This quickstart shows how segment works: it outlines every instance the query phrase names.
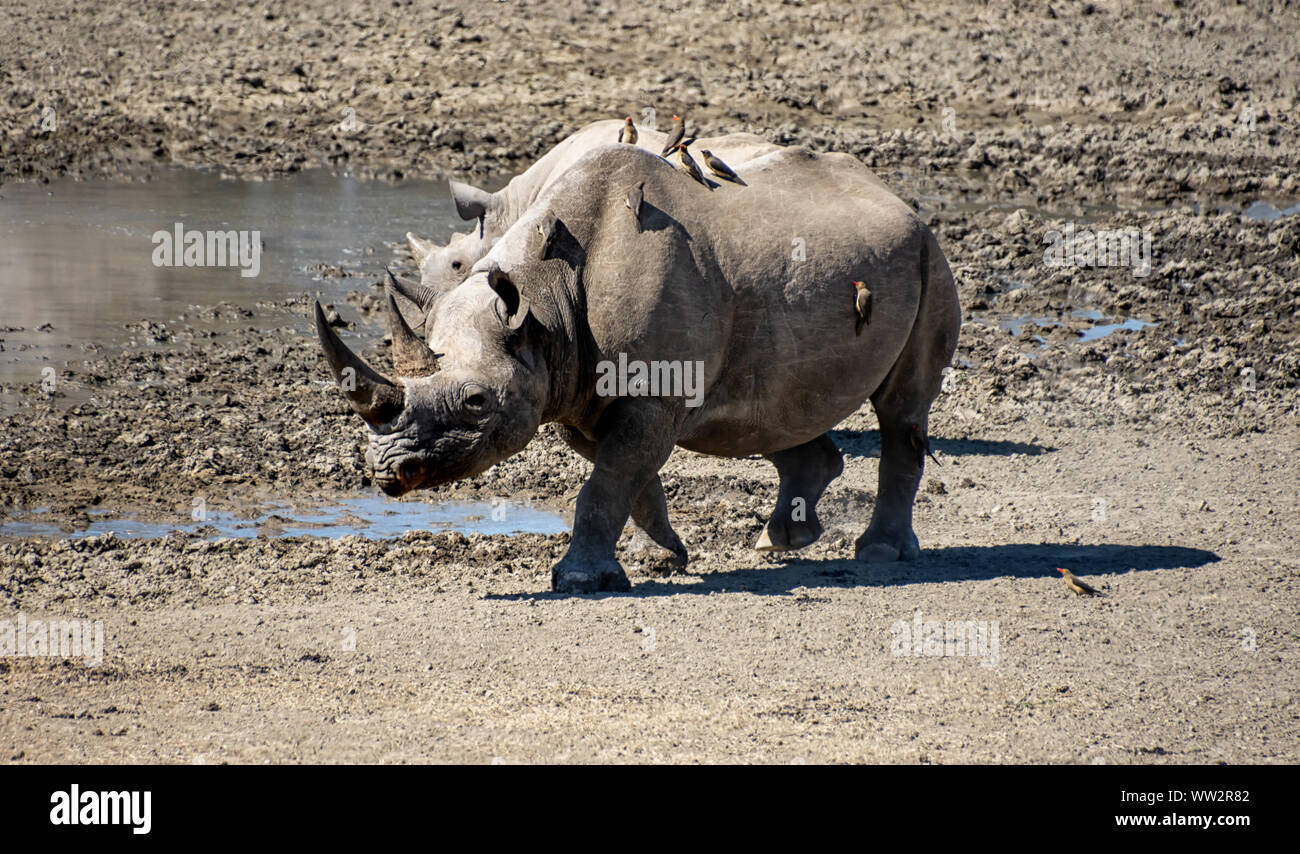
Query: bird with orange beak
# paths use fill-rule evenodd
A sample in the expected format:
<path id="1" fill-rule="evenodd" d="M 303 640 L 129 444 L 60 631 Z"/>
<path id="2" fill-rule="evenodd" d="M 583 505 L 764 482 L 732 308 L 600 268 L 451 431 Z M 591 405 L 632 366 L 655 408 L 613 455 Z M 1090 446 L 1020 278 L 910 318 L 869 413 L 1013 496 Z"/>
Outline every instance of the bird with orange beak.
<path id="1" fill-rule="evenodd" d="M 857 316 L 855 323 L 855 335 L 860 336 L 863 328 L 869 323 L 871 312 L 871 292 L 863 281 L 853 281 L 856 290 L 855 303 L 855 308 Z"/>
<path id="2" fill-rule="evenodd" d="M 739 185 L 746 186 L 745 182 L 724 162 L 710 151 L 702 148 L 701 152 L 704 162 L 707 167 L 715 176 Z"/>

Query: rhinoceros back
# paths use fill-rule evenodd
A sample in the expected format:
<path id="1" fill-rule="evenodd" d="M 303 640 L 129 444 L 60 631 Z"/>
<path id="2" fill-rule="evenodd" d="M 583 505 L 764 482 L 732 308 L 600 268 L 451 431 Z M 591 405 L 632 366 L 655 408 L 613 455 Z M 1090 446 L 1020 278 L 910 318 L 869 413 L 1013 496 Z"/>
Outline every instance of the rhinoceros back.
<path id="1" fill-rule="evenodd" d="M 538 203 L 565 220 L 583 249 L 582 281 L 587 325 L 601 358 L 703 362 L 707 389 L 703 404 L 689 412 L 682 446 L 725 455 L 768 452 L 791 446 L 790 437 L 814 438 L 857 409 L 882 382 L 907 341 L 917 314 L 930 235 L 914 213 L 858 161 L 845 155 L 817 155 L 800 148 L 781 149 L 735 167 L 748 186 L 724 184 L 708 190 L 659 157 L 621 145 L 589 151 Z M 866 281 L 873 294 L 872 322 L 857 336 L 854 281 Z M 626 188 L 644 182 L 641 232 L 637 231 L 625 203 Z"/>

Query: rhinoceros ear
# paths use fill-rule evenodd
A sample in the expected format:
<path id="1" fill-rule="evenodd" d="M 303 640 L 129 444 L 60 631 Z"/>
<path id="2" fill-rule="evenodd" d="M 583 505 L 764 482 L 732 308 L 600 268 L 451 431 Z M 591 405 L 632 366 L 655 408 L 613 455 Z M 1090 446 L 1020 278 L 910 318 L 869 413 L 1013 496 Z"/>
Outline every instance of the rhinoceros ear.
<path id="1" fill-rule="evenodd" d="M 464 220 L 481 220 L 494 205 L 495 201 L 492 194 L 471 185 L 451 180 L 449 185 L 459 216 Z"/>
<path id="2" fill-rule="evenodd" d="M 503 323 L 512 332 L 520 329 L 526 320 L 531 308 L 530 303 L 521 293 L 507 274 L 494 266 L 488 271 L 488 284 L 500 299 L 504 307 Z"/>

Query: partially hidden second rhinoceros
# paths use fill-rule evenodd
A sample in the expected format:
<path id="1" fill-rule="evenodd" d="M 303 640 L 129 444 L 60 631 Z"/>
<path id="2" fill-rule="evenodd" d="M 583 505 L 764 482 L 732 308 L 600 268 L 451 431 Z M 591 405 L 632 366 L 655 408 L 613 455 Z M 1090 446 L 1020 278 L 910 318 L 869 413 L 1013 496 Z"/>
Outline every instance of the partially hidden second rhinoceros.
<path id="1" fill-rule="evenodd" d="M 856 559 L 871 562 L 914 558 L 920 551 L 912 526 L 912 505 L 923 470 L 929 410 L 956 344 L 961 318 L 952 273 L 933 235 L 910 209 L 853 157 L 787 147 L 735 167 L 747 186 L 723 182 L 703 186 L 655 154 L 633 146 L 598 147 L 578 160 L 498 241 L 459 286 L 410 299 L 390 284 L 388 303 L 396 379 L 382 377 L 341 344 L 316 304 L 316 328 L 331 368 L 370 430 L 368 458 L 377 484 L 390 496 L 470 477 L 522 450 L 543 423 L 557 423 L 566 442 L 594 465 L 578 496 L 571 546 L 551 571 L 554 591 L 581 592 L 630 588 L 614 547 L 629 518 L 685 566 L 688 552 L 670 525 L 659 470 L 676 446 L 721 457 L 764 456 L 776 466 L 781 481 L 775 508 L 756 545 L 762 549 L 796 549 L 821 535 L 815 504 L 844 464 L 827 431 L 871 399 L 883 437 L 878 490 L 870 522 L 855 544 Z M 857 335 L 856 280 L 870 290 L 870 317 Z M 639 364 L 662 382 L 614 375 Z M 694 371 L 696 389 L 674 381 Z M 411 320 L 423 321 L 424 337 L 412 333 Z M 639 207 L 628 199 L 639 188 Z"/>
<path id="2" fill-rule="evenodd" d="M 423 287 L 441 290 L 455 285 L 467 278 L 472 267 L 495 243 L 569 167 L 588 152 L 616 141 L 624 123 L 616 120 L 602 120 L 589 124 L 565 138 L 525 171 L 511 179 L 501 190 L 490 192 L 463 182 L 450 181 L 449 185 L 458 216 L 476 224 L 470 231 L 453 235 L 444 247 L 408 232 L 407 238 L 412 254 L 419 267 Z M 780 148 L 753 134 L 734 133 L 727 135 L 700 139 L 693 143 L 696 151 L 710 150 L 732 167 Z M 659 153 L 667 140 L 664 133 L 644 127 L 639 130 L 637 146 Z"/>

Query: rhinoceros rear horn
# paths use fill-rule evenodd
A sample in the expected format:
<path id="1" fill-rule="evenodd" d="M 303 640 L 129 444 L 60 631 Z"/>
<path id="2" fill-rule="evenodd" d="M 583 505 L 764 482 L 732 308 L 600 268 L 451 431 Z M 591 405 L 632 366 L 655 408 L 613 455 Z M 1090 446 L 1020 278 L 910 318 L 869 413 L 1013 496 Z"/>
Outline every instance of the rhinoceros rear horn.
<path id="1" fill-rule="evenodd" d="M 387 296 L 388 323 L 392 344 L 396 374 L 405 377 L 420 377 L 430 375 L 436 371 L 438 357 L 410 327 L 401 312 L 396 300 L 397 284 L 391 272 L 388 272 L 386 284 Z"/>
<path id="2" fill-rule="evenodd" d="M 402 409 L 404 402 L 403 390 L 372 369 L 341 341 L 327 322 L 319 301 L 314 305 L 316 330 L 326 358 L 343 392 L 356 412 L 371 425 L 378 425 L 391 421 Z"/>
<path id="3" fill-rule="evenodd" d="M 413 302 L 423 310 L 428 310 L 437 296 L 435 289 L 411 281 L 401 277 L 393 276 L 390 271 L 389 275 L 392 281 L 392 288 L 400 295 Z"/>

